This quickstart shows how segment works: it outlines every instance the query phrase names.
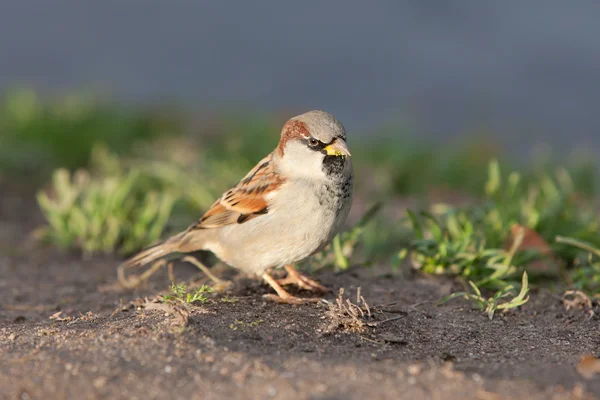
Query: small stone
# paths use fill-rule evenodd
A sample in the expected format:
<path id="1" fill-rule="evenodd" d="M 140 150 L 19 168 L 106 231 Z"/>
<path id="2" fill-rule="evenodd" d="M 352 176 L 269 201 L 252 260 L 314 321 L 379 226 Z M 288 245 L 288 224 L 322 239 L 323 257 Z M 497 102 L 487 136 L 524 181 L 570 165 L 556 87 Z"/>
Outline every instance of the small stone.
<path id="1" fill-rule="evenodd" d="M 107 377 L 98 377 L 93 380 L 93 386 L 97 389 L 101 389 L 105 387 L 107 383 L 108 380 Z"/>
<path id="2" fill-rule="evenodd" d="M 574 387 L 572 391 L 572 394 L 574 398 L 578 399 L 582 399 L 584 397 L 584 393 L 585 395 L 584 389 L 581 383 L 577 383 Z"/>
<path id="3" fill-rule="evenodd" d="M 327 385 L 326 385 L 322 383 L 318 383 L 315 387 L 316 392 L 325 393 L 328 389 Z"/>
<path id="4" fill-rule="evenodd" d="M 419 375 L 421 371 L 421 366 L 417 364 L 412 364 L 414 365 L 410 365 L 407 370 L 410 375 L 415 376 Z"/>

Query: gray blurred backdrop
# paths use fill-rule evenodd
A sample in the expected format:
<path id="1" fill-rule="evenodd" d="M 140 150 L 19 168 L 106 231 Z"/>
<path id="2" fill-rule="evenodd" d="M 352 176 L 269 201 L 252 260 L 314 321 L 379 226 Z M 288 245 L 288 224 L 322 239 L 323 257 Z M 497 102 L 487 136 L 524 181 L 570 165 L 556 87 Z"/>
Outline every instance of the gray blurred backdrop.
<path id="1" fill-rule="evenodd" d="M 320 107 L 336 114 L 353 131 L 363 131 L 398 122 L 407 124 L 416 134 L 448 141 L 480 130 L 521 151 L 536 143 L 548 142 L 563 152 L 578 147 L 600 150 L 600 0 L 408 1 L 371 1 L 358 0 L 302 1 L 101 0 L 96 2 L 77 0 L 0 0 L 0 91 L 24 84 L 46 91 L 93 88 L 114 94 L 117 98 L 138 102 L 178 101 L 199 108 L 301 111 Z"/>

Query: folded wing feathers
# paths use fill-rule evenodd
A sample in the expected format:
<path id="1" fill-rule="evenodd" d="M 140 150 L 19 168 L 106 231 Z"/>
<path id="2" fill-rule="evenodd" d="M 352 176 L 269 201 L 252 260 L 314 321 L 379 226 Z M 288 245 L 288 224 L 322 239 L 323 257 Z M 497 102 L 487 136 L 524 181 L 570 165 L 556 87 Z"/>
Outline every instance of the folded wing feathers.
<path id="1" fill-rule="evenodd" d="M 215 228 L 230 224 L 246 222 L 251 219 L 268 213 L 268 203 L 266 198 L 267 194 L 278 189 L 284 181 L 282 177 L 278 175 L 273 167 L 271 160 L 271 154 L 262 160 L 234 187 L 221 196 L 205 214 L 197 224 L 193 225 L 190 229 L 206 229 Z"/>

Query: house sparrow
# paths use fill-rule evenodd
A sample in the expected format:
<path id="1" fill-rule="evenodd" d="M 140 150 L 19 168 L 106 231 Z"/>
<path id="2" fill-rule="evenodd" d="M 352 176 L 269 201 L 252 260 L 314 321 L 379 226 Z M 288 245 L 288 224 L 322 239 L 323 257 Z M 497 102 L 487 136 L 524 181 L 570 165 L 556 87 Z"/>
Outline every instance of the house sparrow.
<path id="1" fill-rule="evenodd" d="M 321 250 L 330 242 L 345 221 L 351 206 L 353 190 L 353 174 L 344 126 L 332 115 L 323 111 L 311 111 L 290 119 L 283 127 L 279 143 L 275 150 L 263 159 L 234 187 L 223 194 L 197 223 L 162 243 L 142 251 L 125 263 L 124 268 L 146 264 L 175 252 L 186 253 L 201 250 L 209 250 L 226 263 L 240 270 L 260 276 L 278 293 L 265 295 L 269 299 L 292 304 L 318 301 L 318 298 L 300 298 L 293 296 L 283 289 L 282 285 L 295 284 L 302 288 L 314 291 L 328 291 L 324 287 L 295 270 L 293 264 L 300 261 Z M 276 280 L 269 274 L 269 270 L 283 267 L 289 275 L 284 280 Z"/>

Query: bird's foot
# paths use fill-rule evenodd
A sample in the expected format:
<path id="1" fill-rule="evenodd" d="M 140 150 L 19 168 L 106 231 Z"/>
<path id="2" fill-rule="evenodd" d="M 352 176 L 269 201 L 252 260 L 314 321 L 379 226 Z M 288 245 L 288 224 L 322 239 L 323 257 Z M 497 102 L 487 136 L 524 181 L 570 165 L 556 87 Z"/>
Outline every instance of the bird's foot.
<path id="1" fill-rule="evenodd" d="M 295 285 L 301 289 L 302 289 L 314 292 L 328 293 L 330 289 L 328 289 L 316 281 L 305 276 L 300 273 L 291 265 L 285 267 L 288 275 L 285 278 L 277 280 L 278 285 Z"/>
<path id="2" fill-rule="evenodd" d="M 300 298 L 292 295 L 283 289 L 283 287 L 272 277 L 267 273 L 263 274 L 263 279 L 275 290 L 277 294 L 266 294 L 262 297 L 269 300 L 281 303 L 290 304 L 297 304 L 316 303 L 322 300 L 319 298 Z"/>

